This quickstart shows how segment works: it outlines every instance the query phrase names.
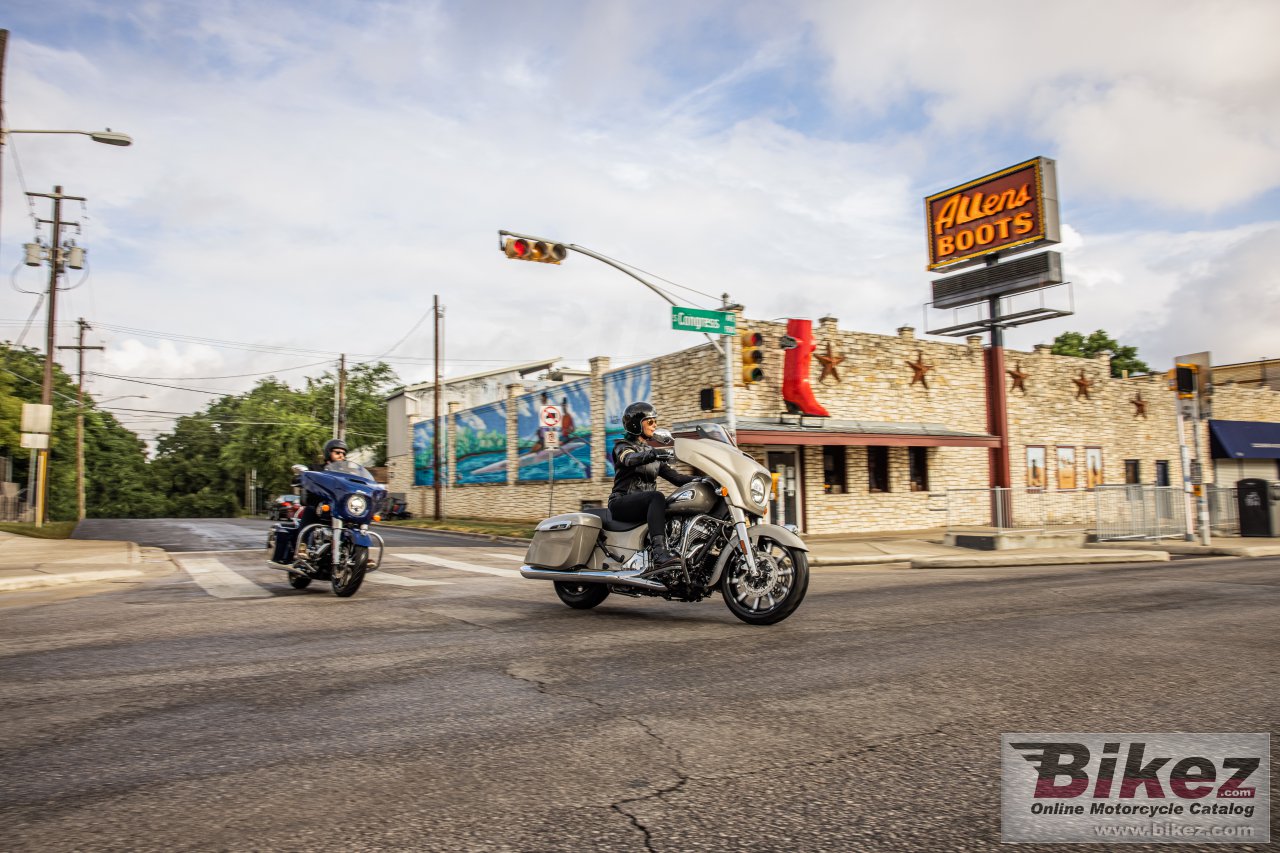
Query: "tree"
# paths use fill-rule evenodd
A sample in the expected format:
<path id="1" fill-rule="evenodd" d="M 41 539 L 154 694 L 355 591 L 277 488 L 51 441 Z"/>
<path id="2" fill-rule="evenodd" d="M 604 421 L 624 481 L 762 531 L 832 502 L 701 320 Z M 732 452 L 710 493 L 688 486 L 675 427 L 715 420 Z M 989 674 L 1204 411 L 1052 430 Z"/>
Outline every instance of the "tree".
<path id="1" fill-rule="evenodd" d="M 1126 370 L 1129 375 L 1151 372 L 1151 368 L 1138 358 L 1137 348 L 1132 346 L 1122 346 L 1103 330 L 1098 330 L 1086 337 L 1080 332 L 1064 332 L 1055 338 L 1051 350 L 1054 354 L 1085 358 L 1093 358 L 1104 350 L 1113 353 L 1110 362 L 1111 375 L 1116 378 L 1125 375 Z"/>

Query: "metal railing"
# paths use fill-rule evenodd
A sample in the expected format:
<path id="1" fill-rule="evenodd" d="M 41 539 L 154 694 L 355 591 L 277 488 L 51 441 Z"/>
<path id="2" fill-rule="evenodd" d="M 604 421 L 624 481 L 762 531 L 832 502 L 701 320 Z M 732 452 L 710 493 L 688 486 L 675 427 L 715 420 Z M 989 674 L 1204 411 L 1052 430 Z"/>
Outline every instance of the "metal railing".
<path id="1" fill-rule="evenodd" d="M 949 489 L 946 493 L 947 532 L 1008 531 L 1051 533 L 1093 532 L 1102 541 L 1182 538 L 1186 531 L 1185 502 L 1181 488 L 1140 485 L 1103 485 L 1093 489 L 1049 490 L 1019 488 Z M 1223 498 L 1221 516 L 1227 519 L 1227 503 L 1235 504 Z"/>
<path id="2" fill-rule="evenodd" d="M 1210 520 L 1210 530 L 1213 535 L 1238 535 L 1240 530 L 1237 491 L 1236 487 L 1208 485 L 1204 487 L 1208 501 Z"/>
<path id="3" fill-rule="evenodd" d="M 946 493 L 947 532 L 981 531 L 1074 532 L 1088 530 L 1092 517 L 1092 501 L 1087 490 L 1051 490 L 1016 488 L 988 488 L 984 489 L 948 489 Z"/>
<path id="4" fill-rule="evenodd" d="M 1142 485 L 1097 486 L 1094 491 L 1095 501 L 1094 527 L 1098 541 L 1141 540 L 1155 540 L 1167 538 L 1184 538 L 1186 531 L 1186 503 L 1182 487 Z"/>
<path id="5" fill-rule="evenodd" d="M 34 510 L 27 503 L 24 497 L 0 496 L 0 521 L 13 522 L 31 522 L 34 517 Z"/>

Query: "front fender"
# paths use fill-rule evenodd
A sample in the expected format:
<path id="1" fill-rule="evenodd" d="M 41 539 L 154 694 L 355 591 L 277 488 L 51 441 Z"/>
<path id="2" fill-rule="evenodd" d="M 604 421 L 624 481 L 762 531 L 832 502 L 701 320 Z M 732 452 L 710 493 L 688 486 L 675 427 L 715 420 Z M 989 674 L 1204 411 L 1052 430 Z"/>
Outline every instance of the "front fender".
<path id="1" fill-rule="evenodd" d="M 807 546 L 799 536 L 791 531 L 779 525 L 767 524 L 757 524 L 748 528 L 748 536 L 754 544 L 761 538 L 769 538 L 789 548 L 805 552 L 809 550 Z M 718 583 L 730 555 L 737 546 L 736 535 L 722 551 L 713 570 L 707 589 L 714 589 Z"/>
<path id="2" fill-rule="evenodd" d="M 374 546 L 375 542 L 370 533 L 354 528 L 345 528 L 344 531 L 349 542 L 356 546 L 370 548 Z"/>

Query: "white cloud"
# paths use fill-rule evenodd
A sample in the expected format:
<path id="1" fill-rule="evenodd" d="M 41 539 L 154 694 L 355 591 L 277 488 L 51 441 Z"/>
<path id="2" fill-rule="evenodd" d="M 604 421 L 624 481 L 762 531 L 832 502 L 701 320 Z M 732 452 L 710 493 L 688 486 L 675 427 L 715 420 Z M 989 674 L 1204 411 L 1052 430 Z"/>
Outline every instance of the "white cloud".
<path id="1" fill-rule="evenodd" d="M 670 330 L 667 305 L 624 276 L 578 254 L 559 267 L 511 262 L 497 252 L 499 227 L 576 242 L 709 294 L 675 293 L 705 307 L 727 291 L 756 318 L 835 314 L 846 327 L 885 332 L 919 320 L 928 289 L 921 198 L 943 186 L 1025 157 L 1028 138 L 1059 159 L 1068 263 L 1077 284 L 1077 315 L 1061 323 L 1127 335 L 1154 353 L 1183 348 L 1159 337 L 1190 334 L 1168 320 L 1175 289 L 1199 275 L 1234 293 L 1259 273 L 1230 262 L 1231 250 L 1271 232 L 1280 214 L 1266 209 L 1253 226 L 1217 222 L 1212 215 L 1263 195 L 1277 183 L 1277 59 L 1257 48 L 1275 15 L 1272 4 L 1230 4 L 1233 15 L 1207 15 L 1198 4 L 1035 6 L 915 4 L 550 4 L 532 27 L 527 4 L 382 3 L 332 9 L 288 4 L 155 4 L 106 9 L 61 2 L 67 16 L 116 15 L 91 41 L 12 26 L 6 99 L 11 124 L 40 127 L 115 127 L 136 137 L 133 148 L 113 149 L 74 139 L 32 137 L 15 142 L 30 189 L 61 183 L 89 200 L 86 234 L 94 273 L 58 313 L 109 326 L 364 356 L 380 354 L 410 331 L 438 293 L 447 308 L 446 373 L 459 374 L 559 353 L 578 366 L 597 354 L 622 364 L 703 340 Z M 320 361 L 320 355 L 251 352 L 112 332 L 104 373 L 215 377 Z M 1092 219 L 1120 199 L 1129 211 L 1191 210 L 1199 218 L 1193 235 L 1132 219 L 1118 233 Z M 13 266 L 30 227 L 7 156 L 0 267 Z M 428 378 L 429 323 L 392 353 L 406 383 Z M 1205 324 L 1193 349 L 1257 349 L 1249 317 L 1236 330 Z M 147 393 L 156 408 L 199 409 L 209 397 L 102 382 L 100 395 Z M 0 298 L 0 318 L 25 319 L 35 299 L 11 292 Z M 199 384 L 244 390 L 256 377 Z M 1018 331 L 1014 338 L 1039 339 L 1056 325 Z"/>

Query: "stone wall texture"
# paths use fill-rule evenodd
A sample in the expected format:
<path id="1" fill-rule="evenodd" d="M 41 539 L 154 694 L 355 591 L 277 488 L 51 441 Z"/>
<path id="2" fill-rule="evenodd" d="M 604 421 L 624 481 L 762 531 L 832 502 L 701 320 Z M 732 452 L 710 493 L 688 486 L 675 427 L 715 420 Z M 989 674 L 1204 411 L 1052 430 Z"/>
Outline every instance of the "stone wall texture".
<path id="1" fill-rule="evenodd" d="M 1101 455 L 1101 483 L 1125 483 L 1126 461 L 1135 462 L 1140 482 L 1155 483 L 1158 462 L 1166 464 L 1171 483 L 1182 482 L 1175 397 L 1163 376 L 1111 378 L 1106 357 L 1087 359 L 1053 355 L 1045 345 L 1028 352 L 1005 350 L 1006 368 L 1024 375 L 1019 389 L 1006 374 L 1011 480 L 1015 489 L 1029 488 L 1028 447 L 1034 452 L 1043 493 L 1071 503 L 1087 484 L 1086 460 L 1090 448 Z M 920 340 L 909 326 L 887 336 L 839 329 L 833 317 L 814 323 L 816 353 L 843 357 L 836 380 L 818 381 L 822 368 L 815 357 L 810 378 L 817 397 L 836 419 L 940 425 L 968 433 L 987 433 L 983 343 L 976 335 L 959 342 Z M 960 490 L 973 490 L 974 505 L 981 509 L 990 481 L 986 448 L 927 447 L 928 491 L 912 491 L 906 447 L 889 447 L 889 491 L 869 491 L 868 448 L 851 444 L 845 451 L 844 490 L 824 482 L 822 446 L 794 446 L 800 509 L 798 524 L 814 534 L 934 528 L 947 523 L 948 489 L 953 513 L 962 502 Z M 607 499 L 612 479 L 604 477 L 604 374 L 610 370 L 609 358 L 592 359 L 593 453 L 592 480 L 556 483 L 553 496 L 545 483 L 458 486 L 448 481 L 443 486 L 444 513 L 454 517 L 536 519 Z M 723 411 L 703 412 L 699 404 L 699 390 L 723 387 L 724 359 L 708 342 L 652 360 L 652 401 L 666 425 L 724 416 Z M 784 352 L 779 345 L 786 323 L 739 319 L 737 326 L 764 334 L 764 381 L 743 385 L 737 338 L 720 339 L 732 352 L 736 416 L 786 421 L 781 393 Z M 1280 422 L 1280 391 L 1224 383 L 1214 390 L 1214 418 Z M 388 460 L 390 490 L 407 493 L 413 512 L 429 516 L 433 507 L 432 488 L 413 487 L 412 457 L 407 455 Z M 746 444 L 742 449 L 764 464 L 770 452 L 789 448 Z M 510 407 L 508 454 L 515 454 L 514 407 Z M 912 382 L 915 372 L 908 362 L 929 365 L 924 382 Z M 1207 424 L 1200 425 L 1201 458 L 1209 458 Z M 1066 471 L 1060 449 L 1070 449 L 1075 463 Z M 1214 465 L 1205 465 L 1206 478 L 1212 479 Z M 1078 489 L 1063 490 L 1073 477 Z"/>

